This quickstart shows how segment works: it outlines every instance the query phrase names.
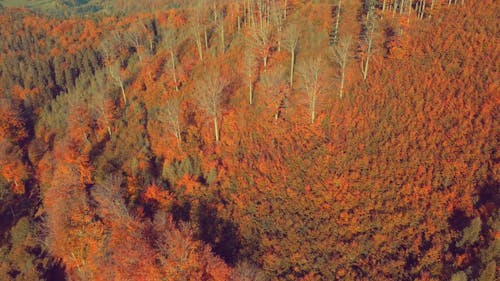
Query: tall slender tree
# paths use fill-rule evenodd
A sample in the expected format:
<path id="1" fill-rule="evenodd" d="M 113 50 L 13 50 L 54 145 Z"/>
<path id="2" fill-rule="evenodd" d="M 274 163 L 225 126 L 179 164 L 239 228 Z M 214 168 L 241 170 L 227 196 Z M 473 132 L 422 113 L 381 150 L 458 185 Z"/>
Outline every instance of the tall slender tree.
<path id="1" fill-rule="evenodd" d="M 292 24 L 288 25 L 285 31 L 285 34 L 283 42 L 285 46 L 290 53 L 290 70 L 289 77 L 290 87 L 293 87 L 294 77 L 295 60 L 296 54 L 298 48 L 299 42 L 300 31 L 297 23 L 290 23 Z"/>
<path id="2" fill-rule="evenodd" d="M 228 82 L 225 78 L 221 76 L 220 72 L 214 71 L 208 73 L 200 80 L 196 89 L 196 98 L 201 109 L 212 119 L 214 128 L 215 141 L 217 144 L 220 140 L 219 116 L 221 108 L 223 91 L 226 86 Z"/>
<path id="3" fill-rule="evenodd" d="M 351 36 L 347 36 L 340 39 L 337 45 L 331 47 L 331 52 L 333 61 L 339 68 L 340 75 L 339 96 L 341 99 L 343 96 L 343 92 L 345 83 L 346 71 L 347 66 L 351 57 L 350 50 L 352 42 Z"/>
<path id="4" fill-rule="evenodd" d="M 310 119 L 311 124 L 313 124 L 316 118 L 317 113 L 317 109 L 318 99 L 323 93 L 325 87 L 324 72 L 324 59 L 320 56 L 313 56 L 308 58 L 300 64 L 299 73 L 302 79 L 303 87 L 307 96 L 308 104 L 309 105 Z"/>

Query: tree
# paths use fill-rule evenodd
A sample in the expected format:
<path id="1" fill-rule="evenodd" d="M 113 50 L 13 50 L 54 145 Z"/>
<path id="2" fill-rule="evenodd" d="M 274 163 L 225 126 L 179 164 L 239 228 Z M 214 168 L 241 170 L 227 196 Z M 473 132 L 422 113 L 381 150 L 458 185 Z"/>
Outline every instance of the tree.
<path id="1" fill-rule="evenodd" d="M 252 105 L 254 100 L 254 91 L 253 87 L 255 80 L 255 75 L 257 63 L 256 58 L 252 50 L 248 48 L 245 50 L 244 65 L 244 70 L 248 80 L 247 79 L 249 95 L 248 97 L 249 99 L 249 104 Z"/>
<path id="2" fill-rule="evenodd" d="M 29 132 L 27 129 L 28 123 L 25 117 L 21 103 L 9 98 L 0 98 L 0 112 L 3 112 L 0 115 L 0 140 L 3 136 L 16 143 L 22 143 L 27 140 L 29 136 Z"/>
<path id="3" fill-rule="evenodd" d="M 260 27 L 251 27 L 250 31 L 250 35 L 249 42 L 253 47 L 257 53 L 261 56 L 263 64 L 265 70 L 267 69 L 267 65 L 268 59 L 271 49 L 271 40 L 272 30 L 270 24 L 264 24 Z"/>
<path id="4" fill-rule="evenodd" d="M 168 51 L 170 55 L 170 64 L 176 91 L 179 91 L 179 87 L 178 83 L 177 74 L 176 64 L 177 58 L 175 50 L 180 39 L 179 38 L 179 31 L 175 28 L 173 26 L 169 26 L 168 28 L 163 31 L 163 44 Z"/>
<path id="5" fill-rule="evenodd" d="M 225 37 L 225 27 L 224 10 L 220 11 L 216 10 L 216 3 L 214 0 L 214 11 L 213 9 L 215 25 L 216 29 L 219 33 L 220 39 L 220 53 L 224 53 L 226 48 Z"/>
<path id="6" fill-rule="evenodd" d="M 110 77 L 115 84 L 115 85 L 120 87 L 122 98 L 125 105 L 127 102 L 127 98 L 125 93 L 124 82 L 124 75 L 121 69 L 120 64 L 119 62 L 115 62 L 107 67 Z"/>
<path id="7" fill-rule="evenodd" d="M 205 48 L 208 43 L 206 28 L 205 24 L 203 21 L 203 16 L 202 12 L 203 6 L 203 0 L 198 3 L 189 19 L 189 28 L 198 51 L 198 54 L 200 61 L 203 61 L 203 53 L 202 32 L 205 36 Z"/>
<path id="8" fill-rule="evenodd" d="M 158 212 L 154 219 L 153 232 L 155 239 L 154 244 L 156 247 L 156 257 L 163 277 L 169 280 L 206 280 L 221 281 L 230 280 L 231 268 L 225 264 L 223 260 L 213 254 L 210 247 L 202 242 L 194 239 L 194 232 L 193 227 L 186 223 L 181 223 L 178 229 L 171 218 L 164 212 Z"/>
<path id="9" fill-rule="evenodd" d="M 283 42 L 285 46 L 290 53 L 291 58 L 290 63 L 290 87 L 293 87 L 293 83 L 295 62 L 296 53 L 299 41 L 299 28 L 297 23 L 290 23 L 292 24 L 288 25 L 285 31 L 285 34 Z"/>
<path id="10" fill-rule="evenodd" d="M 115 31 L 106 36 L 99 45 L 100 50 L 104 61 L 103 60 L 104 65 L 111 65 L 114 61 L 119 60 L 122 64 L 122 59 L 120 55 L 124 48 L 129 47 L 122 43 L 125 41 L 123 34 Z"/>
<path id="11" fill-rule="evenodd" d="M 124 39 L 135 49 L 140 61 L 144 60 L 143 59 L 143 54 L 145 50 L 146 49 L 144 45 L 147 40 L 148 35 L 150 32 L 147 28 L 144 23 L 142 23 L 139 19 L 138 23 L 131 25 L 124 35 Z"/>
<path id="12" fill-rule="evenodd" d="M 282 8 L 280 4 L 276 2 L 273 2 L 269 8 L 268 6 L 268 12 L 270 19 L 270 21 L 275 30 L 275 37 L 277 41 L 277 51 L 280 52 L 281 50 L 282 41 L 283 33 L 283 29 L 286 16 L 286 12 L 282 11 Z"/>
<path id="13" fill-rule="evenodd" d="M 217 71 L 213 71 L 206 74 L 200 81 L 196 89 L 196 98 L 201 109 L 213 119 L 215 138 L 216 143 L 218 143 L 220 139 L 219 124 L 218 118 L 222 101 L 222 97 L 223 91 L 226 86 L 228 82 Z"/>
<path id="14" fill-rule="evenodd" d="M 336 44 L 339 36 L 339 29 L 341 13 L 342 4 L 342 0 L 338 0 L 336 10 L 336 15 L 335 24 L 333 32 L 333 35 L 331 39 L 332 42 L 330 43 Z"/>
<path id="15" fill-rule="evenodd" d="M 11 184 L 12 191 L 16 194 L 24 194 L 26 190 L 25 186 L 25 182 L 29 177 L 29 167 L 22 161 L 23 157 L 22 150 L 18 146 L 13 144 L 6 139 L 2 139 L 0 135 L 0 174 L 7 182 Z"/>
<path id="16" fill-rule="evenodd" d="M 369 64 L 373 51 L 373 46 L 375 34 L 376 23 L 375 16 L 373 10 L 371 10 L 366 14 L 365 27 L 365 31 L 363 36 L 365 44 L 365 57 L 361 61 L 361 68 L 363 80 L 366 80 L 368 74 L 368 70 Z"/>
<path id="17" fill-rule="evenodd" d="M 308 100 L 310 115 L 310 121 L 312 125 L 315 121 L 316 115 L 316 109 L 319 96 L 323 93 L 324 85 L 325 81 L 323 76 L 324 66 L 323 58 L 319 56 L 309 57 L 308 56 L 307 60 L 303 61 L 300 67 L 299 73 L 302 79 L 303 86 L 305 90 Z"/>
<path id="18" fill-rule="evenodd" d="M 92 100 L 88 104 L 92 113 L 93 117 L 97 124 L 98 128 L 106 129 L 106 130 L 110 138 L 112 135 L 112 124 L 115 118 L 115 102 L 113 98 L 106 96 L 109 89 L 106 84 L 106 77 L 104 71 L 100 71 L 94 75 L 94 79 L 91 81 L 87 92 L 83 89 L 84 93 L 91 95 Z"/>
<path id="19" fill-rule="evenodd" d="M 289 91 L 289 87 L 286 81 L 287 72 L 286 67 L 276 67 L 278 68 L 264 72 L 260 78 L 260 84 L 262 87 L 263 97 L 262 99 L 267 106 L 273 111 L 274 120 L 276 121 L 280 114 L 280 109 L 285 106 L 286 108 L 287 99 L 287 95 Z"/>
<path id="20" fill-rule="evenodd" d="M 180 117 L 181 111 L 181 104 L 182 100 L 180 95 L 175 95 L 177 96 L 170 97 L 167 101 L 164 107 L 161 108 L 159 114 L 159 121 L 168 125 L 169 129 L 174 135 L 176 139 L 179 146 L 182 144 L 181 131 Z"/>
<path id="21" fill-rule="evenodd" d="M 332 58 L 334 63 L 339 67 L 340 72 L 340 76 L 339 97 L 342 98 L 343 96 L 343 92 L 345 80 L 346 68 L 350 58 L 351 58 L 350 50 L 352 42 L 351 37 L 348 36 L 341 38 L 337 45 L 331 47 Z"/>

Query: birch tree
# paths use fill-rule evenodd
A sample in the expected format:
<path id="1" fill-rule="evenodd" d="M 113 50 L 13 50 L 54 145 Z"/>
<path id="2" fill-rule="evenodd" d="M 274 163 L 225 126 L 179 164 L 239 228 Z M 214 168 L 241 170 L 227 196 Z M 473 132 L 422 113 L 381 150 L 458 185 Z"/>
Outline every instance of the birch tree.
<path id="1" fill-rule="evenodd" d="M 257 65 L 257 61 L 256 57 L 251 48 L 247 48 L 245 52 L 244 63 L 244 68 L 245 74 L 247 78 L 248 88 L 248 92 L 249 104 L 251 105 L 253 104 L 254 96 L 254 91 L 253 87 L 255 80 L 255 73 Z"/>
<path id="2" fill-rule="evenodd" d="M 310 57 L 304 61 L 300 65 L 299 73 L 301 77 L 304 89 L 307 96 L 307 100 L 309 105 L 310 119 L 311 124 L 313 124 L 315 120 L 317 111 L 316 111 L 318 99 L 323 93 L 324 87 L 324 79 L 322 71 L 324 70 L 324 63 L 322 57 L 318 56 L 319 57 Z"/>
<path id="3" fill-rule="evenodd" d="M 179 41 L 179 35 L 180 37 L 178 30 L 172 27 L 170 27 L 163 31 L 163 44 L 169 53 L 170 56 L 170 60 L 169 64 L 171 69 L 172 75 L 173 81 L 174 79 L 175 89 L 177 91 L 179 91 L 179 88 L 177 76 L 177 69 L 176 65 L 177 59 L 176 52 L 176 48 Z"/>
<path id="4" fill-rule="evenodd" d="M 128 103 L 127 102 L 127 98 L 125 92 L 124 85 L 124 81 L 125 79 L 122 71 L 121 70 L 120 64 L 119 62 L 115 62 L 107 67 L 108 71 L 108 73 L 114 84 L 120 88 L 121 93 L 124 104 Z"/>
<path id="5" fill-rule="evenodd" d="M 203 21 L 203 15 L 201 10 L 203 9 L 203 1 L 200 1 L 196 7 L 194 7 L 194 11 L 189 19 L 189 29 L 196 46 L 198 54 L 200 61 L 203 61 L 203 36 L 205 39 L 205 48 L 208 43 L 207 40 L 207 34 L 205 24 Z"/>
<path id="6" fill-rule="evenodd" d="M 122 35 L 116 32 L 114 32 L 108 37 L 103 40 L 100 45 L 100 49 L 103 56 L 105 66 L 107 70 L 108 75 L 113 83 L 120 88 L 122 97 L 124 104 L 126 104 L 127 100 L 125 93 L 124 86 L 124 78 L 121 69 L 122 60 L 120 56 L 120 51 L 123 46 L 122 42 L 124 40 Z"/>
<path id="7" fill-rule="evenodd" d="M 217 144 L 220 139 L 219 122 L 218 118 L 220 113 L 222 100 L 223 91 L 227 84 L 227 82 L 218 72 L 213 71 L 206 74 L 199 82 L 199 84 L 196 88 L 196 98 L 200 107 L 213 121 L 215 140 Z"/>
<path id="8" fill-rule="evenodd" d="M 294 77 L 295 59 L 299 41 L 299 35 L 300 35 L 298 26 L 296 23 L 292 23 L 286 28 L 285 32 L 285 36 L 283 42 L 284 45 L 290 53 L 290 70 L 289 77 L 290 87 L 293 87 Z"/>
<path id="9" fill-rule="evenodd" d="M 260 56 L 261 56 L 263 65 L 265 70 L 267 69 L 267 65 L 268 59 L 270 53 L 271 45 L 271 26 L 268 24 L 266 24 L 260 28 L 251 28 L 249 42 Z"/>
<path id="10" fill-rule="evenodd" d="M 216 7 L 214 3 L 214 12 L 213 10 L 214 16 L 214 21 L 216 30 L 219 34 L 220 44 L 220 49 L 221 53 L 225 53 L 226 44 L 225 41 L 225 25 L 224 14 L 224 10 L 219 11 L 215 9 L 217 8 Z"/>
<path id="11" fill-rule="evenodd" d="M 336 44 L 338 39 L 339 30 L 341 13 L 342 4 L 342 0 L 338 0 L 336 8 L 335 24 L 334 26 L 333 35 L 331 39 L 331 43 L 334 44 Z"/>
<path id="12" fill-rule="evenodd" d="M 159 121 L 167 125 L 169 130 L 175 137 L 179 146 L 182 144 L 181 129 L 180 114 L 181 116 L 181 106 L 182 100 L 180 95 L 175 95 L 177 96 L 170 97 L 167 101 L 165 105 L 160 109 L 158 117 Z"/>
<path id="13" fill-rule="evenodd" d="M 361 61 L 361 69 L 363 80 L 366 80 L 368 74 L 368 70 L 370 61 L 373 51 L 373 46 L 375 34 L 376 23 L 375 16 L 371 9 L 366 16 L 365 27 L 365 31 L 363 37 L 365 44 L 365 55 Z"/>
<path id="14" fill-rule="evenodd" d="M 273 112 L 273 116 L 275 121 L 279 118 L 281 107 L 286 106 L 287 94 L 287 80 L 286 82 L 287 71 L 286 67 L 278 67 L 277 68 L 267 72 L 263 73 L 260 79 L 260 84 L 262 87 L 263 96 L 263 100 L 267 107 Z"/>
<path id="15" fill-rule="evenodd" d="M 143 23 L 139 21 L 140 22 L 133 25 L 125 32 L 124 37 L 125 41 L 131 46 L 135 49 L 139 59 L 139 61 L 143 61 L 143 55 L 146 49 L 145 44 L 147 40 L 147 35 L 149 32 L 146 27 Z"/>
<path id="16" fill-rule="evenodd" d="M 351 57 L 350 53 L 351 43 L 352 45 L 352 40 L 350 36 L 347 36 L 340 39 L 337 45 L 332 47 L 331 48 L 332 59 L 335 65 L 339 67 L 340 76 L 339 97 L 342 98 L 343 96 L 343 91 L 345 83 L 346 72 L 346 68 L 348 64 Z"/>

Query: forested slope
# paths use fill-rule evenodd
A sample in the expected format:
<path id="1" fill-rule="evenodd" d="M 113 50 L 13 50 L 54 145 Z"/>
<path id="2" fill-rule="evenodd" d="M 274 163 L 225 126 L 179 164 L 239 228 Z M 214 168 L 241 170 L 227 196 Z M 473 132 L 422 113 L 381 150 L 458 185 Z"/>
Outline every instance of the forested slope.
<path id="1" fill-rule="evenodd" d="M 125 13 L 87 17 L 53 18 L 22 9 L 0 9 L 0 280 L 496 280 L 498 276 L 499 252 L 498 79 L 498 3 L 492 0 L 474 1 L 303 1 L 299 0 L 249 1 L 185 1 L 180 5 L 166 1 L 138 13 L 132 4 Z"/>

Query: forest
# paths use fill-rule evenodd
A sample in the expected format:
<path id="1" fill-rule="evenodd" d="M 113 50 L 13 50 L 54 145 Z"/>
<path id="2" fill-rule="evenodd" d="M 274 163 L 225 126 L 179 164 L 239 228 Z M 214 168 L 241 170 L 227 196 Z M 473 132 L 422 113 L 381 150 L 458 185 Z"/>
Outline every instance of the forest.
<path id="1" fill-rule="evenodd" d="M 500 151 L 499 26 L 500 4 L 494 0 L 104 0 L 68 0 L 20 1 L 2 0 L 0 10 L 0 280 L 47 280 L 292 281 L 335 280 L 494 281 L 500 279 Z"/>

